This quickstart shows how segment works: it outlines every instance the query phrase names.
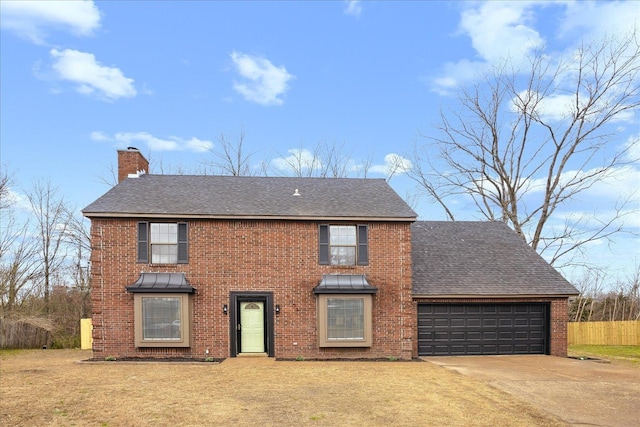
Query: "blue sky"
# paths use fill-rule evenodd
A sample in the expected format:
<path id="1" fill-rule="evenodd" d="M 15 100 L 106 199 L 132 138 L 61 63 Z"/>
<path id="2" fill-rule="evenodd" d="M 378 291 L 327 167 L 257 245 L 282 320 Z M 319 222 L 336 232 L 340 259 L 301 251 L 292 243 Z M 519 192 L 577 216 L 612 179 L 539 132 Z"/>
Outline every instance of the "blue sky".
<path id="1" fill-rule="evenodd" d="M 135 145 L 151 160 L 152 173 L 196 170 L 212 158 L 220 134 L 234 141 L 244 132 L 246 149 L 276 169 L 285 158 L 323 142 L 339 146 L 357 164 L 370 157 L 374 165 L 367 176 L 385 178 L 389 158 L 407 159 L 413 143 L 432 131 L 440 110 L 451 103 L 458 89 L 475 81 L 477 71 L 541 45 L 550 54 L 568 52 L 582 40 L 628 29 L 640 18 L 640 2 L 558 2 L 316 1 L 282 2 L 164 1 L 112 2 L 1 1 L 0 42 L 0 162 L 14 177 L 17 204 L 35 179 L 49 180 L 79 211 L 109 188 L 101 181 L 110 175 L 118 149 Z M 606 265 L 619 273 L 640 262 L 640 240 L 628 233 L 610 244 L 594 244 L 587 260 Z M 636 207 L 640 205 L 640 165 L 636 162 L 620 173 L 616 182 L 593 189 L 591 206 L 583 204 L 573 210 L 592 210 L 614 202 L 618 196 L 631 194 Z M 409 200 L 422 219 L 445 219 L 444 214 L 425 199 L 415 198 L 416 187 L 401 173 L 389 181 L 399 194 Z M 638 111 L 634 111 L 618 128 L 619 138 L 612 144 L 637 144 L 640 131 Z M 640 233 L 640 217 L 628 215 L 625 230 Z M 478 219 L 470 213 L 465 219 Z"/>

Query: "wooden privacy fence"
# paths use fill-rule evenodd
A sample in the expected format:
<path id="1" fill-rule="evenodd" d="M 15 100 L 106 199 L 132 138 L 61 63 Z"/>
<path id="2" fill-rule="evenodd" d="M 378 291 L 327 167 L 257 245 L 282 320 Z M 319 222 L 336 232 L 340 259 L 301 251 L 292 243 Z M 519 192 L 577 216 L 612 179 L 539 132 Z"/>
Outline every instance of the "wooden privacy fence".
<path id="1" fill-rule="evenodd" d="M 568 325 L 568 344 L 599 345 L 640 345 L 640 321 L 613 321 L 611 322 L 570 322 Z"/>
<path id="2" fill-rule="evenodd" d="M 39 318 L 7 319 L 0 318 L 0 348 L 7 349 L 50 348 L 52 340 L 52 327 L 49 321 L 45 319 Z"/>

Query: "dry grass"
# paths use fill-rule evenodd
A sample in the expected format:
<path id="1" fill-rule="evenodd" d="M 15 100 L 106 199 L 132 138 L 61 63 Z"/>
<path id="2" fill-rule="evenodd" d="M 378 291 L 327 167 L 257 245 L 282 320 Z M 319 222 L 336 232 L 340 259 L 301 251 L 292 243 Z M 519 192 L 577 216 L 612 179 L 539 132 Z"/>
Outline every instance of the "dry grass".
<path id="1" fill-rule="evenodd" d="M 433 425 L 464 426 L 557 426 L 563 424 L 522 401 L 483 383 L 426 362 L 275 362 L 266 360 L 230 359 L 222 363 L 175 363 L 77 362 L 90 358 L 91 352 L 78 350 L 0 352 L 0 425 L 25 426 L 196 426 L 200 425 L 279 426 L 416 426 Z"/>

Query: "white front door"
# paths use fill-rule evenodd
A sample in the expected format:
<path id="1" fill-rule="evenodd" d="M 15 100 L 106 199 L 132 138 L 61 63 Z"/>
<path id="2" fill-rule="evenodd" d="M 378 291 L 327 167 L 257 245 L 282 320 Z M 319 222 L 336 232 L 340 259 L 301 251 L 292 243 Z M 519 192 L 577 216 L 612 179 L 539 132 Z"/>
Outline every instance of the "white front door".
<path id="1" fill-rule="evenodd" d="M 264 341 L 264 302 L 240 302 L 240 319 L 241 353 L 261 353 L 265 352 Z"/>

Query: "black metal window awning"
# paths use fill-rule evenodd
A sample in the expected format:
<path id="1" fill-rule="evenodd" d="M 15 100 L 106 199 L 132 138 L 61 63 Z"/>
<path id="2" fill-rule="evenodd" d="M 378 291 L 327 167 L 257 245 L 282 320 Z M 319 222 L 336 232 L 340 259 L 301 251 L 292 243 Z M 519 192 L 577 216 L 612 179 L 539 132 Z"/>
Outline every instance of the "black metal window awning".
<path id="1" fill-rule="evenodd" d="M 126 288 L 128 292 L 135 293 L 194 293 L 195 289 L 188 282 L 184 273 L 141 273 L 137 281 Z"/>
<path id="2" fill-rule="evenodd" d="M 323 275 L 321 282 L 314 289 L 314 294 L 373 294 L 377 293 L 377 288 L 370 285 L 366 279 L 365 275 L 330 274 Z"/>

